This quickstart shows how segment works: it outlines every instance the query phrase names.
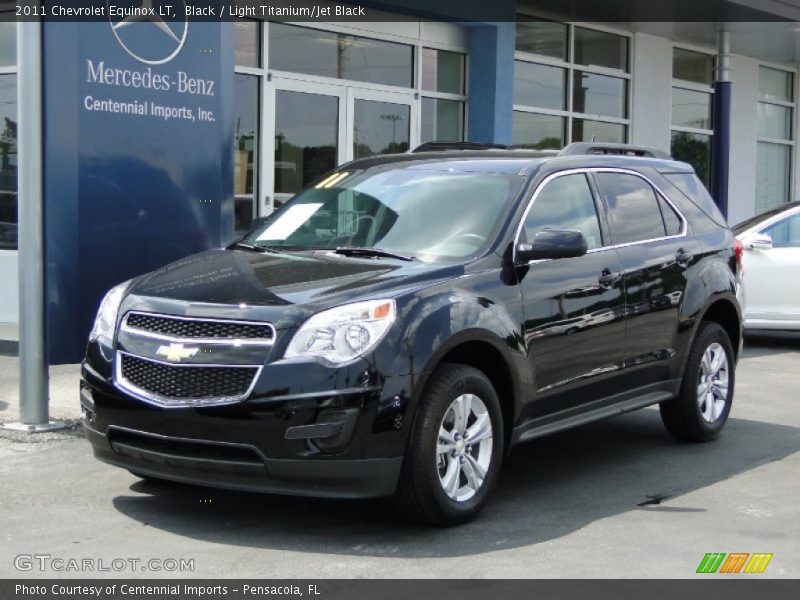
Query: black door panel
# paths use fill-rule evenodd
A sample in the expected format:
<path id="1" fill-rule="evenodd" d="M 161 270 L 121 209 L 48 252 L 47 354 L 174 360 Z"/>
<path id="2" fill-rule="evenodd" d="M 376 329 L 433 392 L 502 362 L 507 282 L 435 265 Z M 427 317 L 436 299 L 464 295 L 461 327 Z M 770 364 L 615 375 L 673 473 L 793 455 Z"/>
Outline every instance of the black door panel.
<path id="1" fill-rule="evenodd" d="M 607 288 L 599 282 L 605 272 L 621 273 L 622 267 L 615 250 L 603 250 L 575 258 L 538 262 L 522 269 L 520 285 L 525 309 L 525 338 L 534 384 L 531 394 L 534 401 L 528 405 L 527 417 L 531 418 L 574 407 L 622 391 L 618 378 L 623 359 L 625 335 L 623 277 L 617 276 Z"/>
<path id="2" fill-rule="evenodd" d="M 686 223 L 674 207 L 643 177 L 630 173 L 600 171 L 593 175 L 609 212 L 612 237 L 622 264 L 625 293 L 626 337 L 623 380 L 627 388 L 631 389 L 669 378 L 670 358 L 675 355 L 679 320 L 679 310 L 686 285 L 685 272 L 694 259 L 690 238 L 686 236 Z"/>
<path id="3" fill-rule="evenodd" d="M 548 179 L 536 194 L 523 224 L 520 241 L 531 241 L 538 232 L 548 229 L 573 229 L 581 232 L 590 251 L 581 257 L 537 261 L 518 269 L 525 318 L 524 330 L 533 387 L 525 417 L 532 418 L 576 407 L 621 391 L 617 384 L 624 356 L 624 285 L 622 264 L 615 250 L 607 247 L 607 230 L 601 226 L 605 215 L 600 211 L 590 181 L 584 173 L 568 173 Z"/>

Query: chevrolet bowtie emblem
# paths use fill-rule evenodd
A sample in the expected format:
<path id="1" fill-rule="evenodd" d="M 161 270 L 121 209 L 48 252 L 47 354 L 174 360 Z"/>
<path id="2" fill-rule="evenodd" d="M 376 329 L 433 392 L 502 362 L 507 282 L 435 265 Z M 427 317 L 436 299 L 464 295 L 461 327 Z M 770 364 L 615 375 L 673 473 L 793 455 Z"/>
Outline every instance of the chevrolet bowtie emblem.
<path id="1" fill-rule="evenodd" d="M 168 345 L 163 345 L 158 348 L 156 354 L 164 357 L 171 362 L 179 362 L 184 359 L 192 357 L 199 352 L 199 348 L 188 348 L 179 343 L 172 343 Z"/>

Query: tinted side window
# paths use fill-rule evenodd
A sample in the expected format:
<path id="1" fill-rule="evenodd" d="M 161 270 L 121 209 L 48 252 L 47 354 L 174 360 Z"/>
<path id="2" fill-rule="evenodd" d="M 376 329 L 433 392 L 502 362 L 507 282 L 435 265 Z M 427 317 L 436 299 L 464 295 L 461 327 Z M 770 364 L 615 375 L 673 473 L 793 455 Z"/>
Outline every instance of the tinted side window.
<path id="1" fill-rule="evenodd" d="M 772 239 L 774 248 L 789 247 L 800 247 L 800 214 L 798 214 L 778 222 L 764 229 L 762 233 L 769 235 Z"/>
<path id="2" fill-rule="evenodd" d="M 636 176 L 626 174 L 601 172 L 596 174 L 598 185 L 609 206 L 613 230 L 614 244 L 622 244 L 664 237 L 665 229 L 656 195 L 652 187 L 644 180 Z"/>
<path id="3" fill-rule="evenodd" d="M 662 214 L 666 230 L 666 234 L 670 236 L 679 235 L 682 229 L 682 222 L 679 216 L 669 203 L 661 197 L 658 197 L 658 199 Z"/>
<path id="4" fill-rule="evenodd" d="M 583 233 L 589 249 L 601 247 L 602 243 L 600 228 L 595 204 L 591 190 L 584 174 L 562 176 L 551 180 L 538 194 L 524 224 L 524 230 L 527 241 L 532 242 L 536 234 L 545 229 L 577 229 Z"/>
<path id="5" fill-rule="evenodd" d="M 727 223 L 712 198 L 703 184 L 694 173 L 662 173 L 662 175 L 688 198 L 693 202 L 709 217 L 717 224 L 723 227 L 727 227 Z"/>

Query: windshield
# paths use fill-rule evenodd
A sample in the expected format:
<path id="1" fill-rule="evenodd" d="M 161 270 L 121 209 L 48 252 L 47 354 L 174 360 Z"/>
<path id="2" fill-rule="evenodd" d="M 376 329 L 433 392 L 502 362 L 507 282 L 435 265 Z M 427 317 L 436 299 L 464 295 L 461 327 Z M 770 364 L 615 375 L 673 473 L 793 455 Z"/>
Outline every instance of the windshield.
<path id="1" fill-rule="evenodd" d="M 300 193 L 243 238 L 242 242 L 261 247 L 293 250 L 351 248 L 374 248 L 431 261 L 456 259 L 475 255 L 487 242 L 512 199 L 522 179 L 517 175 L 413 169 L 390 169 L 392 170 L 338 171 Z"/>

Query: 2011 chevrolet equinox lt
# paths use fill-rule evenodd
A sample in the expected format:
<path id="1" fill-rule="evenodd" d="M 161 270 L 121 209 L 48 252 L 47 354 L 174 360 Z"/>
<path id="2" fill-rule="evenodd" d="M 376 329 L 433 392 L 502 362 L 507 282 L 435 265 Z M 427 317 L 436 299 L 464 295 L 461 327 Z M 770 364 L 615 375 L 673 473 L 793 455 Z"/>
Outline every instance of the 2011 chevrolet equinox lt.
<path id="1" fill-rule="evenodd" d="M 720 434 L 732 405 L 735 365 L 742 341 L 740 309 L 736 299 L 741 249 L 691 167 L 652 150 L 627 146 L 575 144 L 558 153 L 450 147 L 353 161 L 314 182 L 230 247 L 194 255 L 113 288 L 100 305 L 82 369 L 81 396 L 86 434 L 97 458 L 145 477 L 232 489 L 347 498 L 394 495 L 404 513 L 431 524 L 466 522 L 482 508 L 498 476 L 504 455 L 515 443 L 657 403 L 668 432 L 683 440 L 706 441 Z"/>

